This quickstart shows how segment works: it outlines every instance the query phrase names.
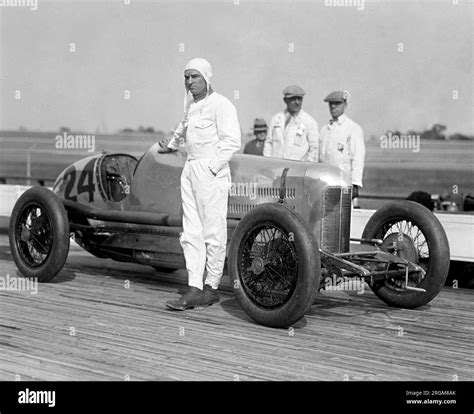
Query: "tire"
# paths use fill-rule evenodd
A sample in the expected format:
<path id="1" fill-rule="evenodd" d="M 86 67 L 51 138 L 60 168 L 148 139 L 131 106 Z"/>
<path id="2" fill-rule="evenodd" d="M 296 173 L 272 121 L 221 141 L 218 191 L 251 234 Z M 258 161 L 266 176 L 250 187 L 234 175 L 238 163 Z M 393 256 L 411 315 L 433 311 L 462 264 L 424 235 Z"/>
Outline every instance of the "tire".
<path id="1" fill-rule="evenodd" d="M 374 213 L 364 228 L 362 238 L 367 239 L 377 238 L 385 241 L 381 249 L 392 253 L 390 246 L 398 239 L 400 243 L 398 253 L 400 257 L 420 265 L 426 272 L 425 276 L 419 274 L 409 278 L 409 286 L 425 289 L 425 292 L 409 290 L 404 289 L 405 279 L 401 280 L 389 279 L 374 284 L 370 287 L 378 297 L 390 306 L 405 308 L 415 308 L 427 304 L 436 296 L 444 285 L 448 274 L 450 262 L 450 254 L 448 241 L 442 225 L 430 210 L 420 204 L 410 201 L 399 201 L 386 204 Z"/>
<path id="2" fill-rule="evenodd" d="M 307 230 L 304 222 L 299 216 L 285 206 L 275 203 L 268 203 L 256 207 L 244 216 L 234 231 L 228 250 L 228 269 L 235 296 L 242 309 L 257 323 L 274 328 L 286 328 L 298 321 L 307 311 L 312 304 L 319 285 L 321 270 L 318 246 L 312 234 Z"/>
<path id="3" fill-rule="evenodd" d="M 52 280 L 63 267 L 68 255 L 70 241 L 69 236 L 69 223 L 67 213 L 60 199 L 52 191 L 42 187 L 32 187 L 21 196 L 16 203 L 12 212 L 9 225 L 9 239 L 12 256 L 21 274 L 26 277 L 35 278 L 40 282 L 47 282 Z"/>

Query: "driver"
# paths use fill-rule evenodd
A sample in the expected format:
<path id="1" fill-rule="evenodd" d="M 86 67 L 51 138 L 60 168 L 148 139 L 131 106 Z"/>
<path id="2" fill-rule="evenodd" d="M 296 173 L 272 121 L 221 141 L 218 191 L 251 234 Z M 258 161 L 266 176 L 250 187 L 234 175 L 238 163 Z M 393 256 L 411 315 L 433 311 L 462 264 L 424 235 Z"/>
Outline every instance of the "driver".
<path id="1" fill-rule="evenodd" d="M 207 306 L 219 301 L 217 289 L 222 276 L 226 253 L 227 233 L 227 203 L 231 180 L 229 162 L 232 156 L 241 146 L 241 131 L 235 107 L 227 98 L 213 91 L 209 81 L 212 75 L 211 65 L 206 59 L 196 58 L 188 62 L 184 70 L 185 90 L 185 110 L 183 120 L 167 146 L 163 145 L 157 152 L 165 153 L 183 149 L 188 153 L 181 177 L 181 192 L 183 212 L 183 231 L 180 242 L 183 249 L 187 268 L 189 289 L 178 299 L 167 302 L 167 306 L 180 311 L 198 306 Z M 208 272 L 203 282 L 204 270 Z"/>

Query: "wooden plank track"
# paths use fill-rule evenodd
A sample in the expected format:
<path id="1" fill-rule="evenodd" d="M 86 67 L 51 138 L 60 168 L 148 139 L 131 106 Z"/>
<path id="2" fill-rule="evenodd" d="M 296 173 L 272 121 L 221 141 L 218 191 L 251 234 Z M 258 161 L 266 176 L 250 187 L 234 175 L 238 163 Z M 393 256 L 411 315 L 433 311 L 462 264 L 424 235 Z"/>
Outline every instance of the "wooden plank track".
<path id="1" fill-rule="evenodd" d="M 182 312 L 168 310 L 164 304 L 184 288 L 186 281 L 185 271 L 179 271 L 169 274 L 158 273 L 150 267 L 116 262 L 95 258 L 77 248 L 72 248 L 66 266 L 53 282 L 39 285 L 37 292 L 3 289 L 0 293 L 0 380 L 167 380 L 310 380 L 450 381 L 454 379 L 474 381 L 474 290 L 445 288 L 431 304 L 416 310 L 389 308 L 367 289 L 362 295 L 355 291 L 335 291 L 320 293 L 308 314 L 291 329 L 271 329 L 254 324 L 239 307 L 232 295 L 227 277 L 223 281 L 220 304 L 204 309 Z M 0 238 L 0 277 L 16 278 L 18 273 L 10 255 L 7 236 L 2 234 Z"/>

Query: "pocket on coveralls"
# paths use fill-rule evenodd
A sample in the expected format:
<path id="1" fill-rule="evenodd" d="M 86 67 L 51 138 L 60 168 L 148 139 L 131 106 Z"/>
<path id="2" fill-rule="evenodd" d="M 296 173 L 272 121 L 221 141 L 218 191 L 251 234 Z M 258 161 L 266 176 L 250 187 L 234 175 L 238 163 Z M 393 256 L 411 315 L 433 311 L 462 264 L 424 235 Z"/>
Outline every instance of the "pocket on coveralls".
<path id="1" fill-rule="evenodd" d="M 218 178 L 223 178 L 227 176 L 229 172 L 229 167 L 228 163 L 221 168 L 217 173 L 215 176 L 211 171 L 210 167 L 212 163 L 210 161 L 206 168 L 208 175 L 215 179 Z"/>
<path id="2" fill-rule="evenodd" d="M 215 133 L 214 122 L 210 120 L 204 120 L 197 122 L 195 125 L 195 129 L 196 133 L 200 139 L 200 141 L 203 145 L 207 142 L 211 141 Z"/>

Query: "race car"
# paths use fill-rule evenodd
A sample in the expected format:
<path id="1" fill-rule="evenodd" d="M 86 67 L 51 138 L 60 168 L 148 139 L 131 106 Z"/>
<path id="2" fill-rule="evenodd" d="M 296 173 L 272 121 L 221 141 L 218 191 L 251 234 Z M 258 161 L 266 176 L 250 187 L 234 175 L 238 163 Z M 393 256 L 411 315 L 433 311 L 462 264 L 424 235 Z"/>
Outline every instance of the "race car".
<path id="1" fill-rule="evenodd" d="M 411 201 L 396 201 L 385 204 L 370 218 L 360 238 L 350 240 L 352 187 L 349 177 L 339 169 L 330 165 L 240 154 L 235 154 L 230 163 L 232 183 L 229 189 L 228 218 L 227 269 L 237 301 L 248 315 L 259 324 L 279 328 L 288 327 L 297 322 L 308 310 L 325 281 L 332 281 L 336 284 L 355 278 L 369 285 L 375 294 L 390 306 L 414 308 L 427 304 L 436 296 L 445 282 L 449 268 L 449 245 L 441 224 L 426 207 Z M 52 190 L 41 187 L 31 187 L 18 199 L 11 215 L 9 233 L 12 255 L 20 273 L 47 283 L 60 272 L 67 258 L 71 237 L 83 248 L 97 257 L 149 265 L 161 271 L 173 271 L 186 266 L 179 238 L 182 228 L 182 212 L 180 192 L 180 176 L 186 158 L 180 153 L 159 154 L 155 143 L 139 160 L 130 154 L 104 152 L 76 162 L 64 170 L 56 180 Z"/>

